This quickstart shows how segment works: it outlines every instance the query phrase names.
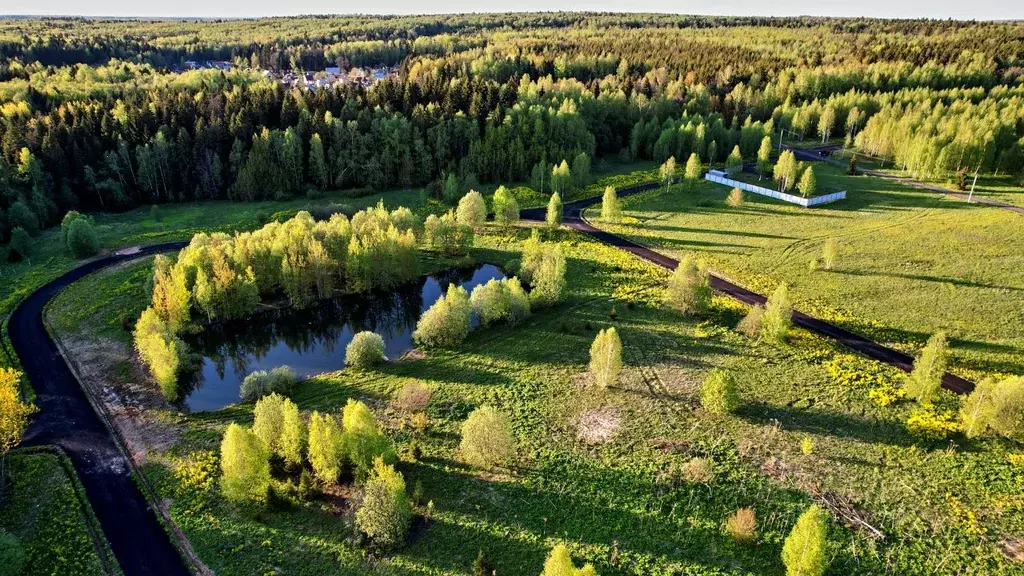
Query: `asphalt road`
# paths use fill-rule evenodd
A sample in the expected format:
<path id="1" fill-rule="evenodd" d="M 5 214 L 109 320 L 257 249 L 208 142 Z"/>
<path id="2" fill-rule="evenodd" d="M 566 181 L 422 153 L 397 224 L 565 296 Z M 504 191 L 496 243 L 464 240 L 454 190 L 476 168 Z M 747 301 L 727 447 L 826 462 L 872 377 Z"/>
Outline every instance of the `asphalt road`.
<path id="1" fill-rule="evenodd" d="M 126 576 L 147 575 L 186 576 L 189 571 L 132 476 L 132 470 L 111 432 L 93 408 L 77 380 L 45 329 L 42 314 L 47 303 L 63 289 L 75 281 L 105 267 L 143 256 L 181 248 L 186 244 L 178 242 L 148 246 L 133 254 L 109 256 L 92 261 L 63 275 L 40 288 L 23 301 L 10 317 L 8 329 L 12 347 L 21 360 L 24 372 L 36 393 L 36 405 L 39 409 L 27 430 L 24 444 L 52 444 L 60 446 L 70 457 L 117 561 Z"/>
<path id="2" fill-rule="evenodd" d="M 873 359 L 884 362 L 907 372 L 912 371 L 914 359 L 906 354 L 882 345 L 835 325 L 794 310 L 793 318 L 795 324 L 816 333 L 833 339 L 853 350 Z M 617 247 L 669 270 L 676 269 L 678 261 L 634 242 L 594 227 L 583 216 L 584 209 L 602 202 L 599 196 L 564 204 L 563 225 L 587 234 L 607 244 Z M 766 297 L 735 284 L 719 276 L 711 274 L 710 282 L 713 289 L 748 304 L 765 304 Z M 947 372 L 943 378 L 943 387 L 957 394 L 969 393 L 975 387 L 972 382 Z M 661 185 L 655 181 L 617 191 L 620 198 L 657 188 Z M 521 218 L 527 220 L 544 221 L 546 208 L 534 208 L 521 211 Z"/>

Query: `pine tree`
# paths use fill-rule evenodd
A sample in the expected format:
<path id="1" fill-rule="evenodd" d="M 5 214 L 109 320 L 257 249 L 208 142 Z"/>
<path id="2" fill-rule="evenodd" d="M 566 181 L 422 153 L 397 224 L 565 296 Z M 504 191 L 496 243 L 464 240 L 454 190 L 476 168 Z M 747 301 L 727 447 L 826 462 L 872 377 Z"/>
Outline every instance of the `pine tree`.
<path id="1" fill-rule="evenodd" d="M 622 367 L 622 344 L 615 327 L 610 328 L 599 331 L 590 349 L 590 359 L 589 370 L 594 381 L 598 386 L 606 388 L 617 383 L 619 373 Z"/>
<path id="2" fill-rule="evenodd" d="M 785 541 L 782 553 L 782 558 L 787 570 L 787 576 L 823 576 L 828 567 L 828 563 L 825 552 L 827 533 L 827 527 L 825 513 L 816 505 L 812 505 L 799 518 L 796 524 Z"/>
<path id="3" fill-rule="evenodd" d="M 946 370 L 947 358 L 947 341 L 945 333 L 939 332 L 931 337 L 915 362 L 913 370 L 907 379 L 905 390 L 908 395 L 923 404 L 930 404 L 934 396 L 940 389 L 943 376 Z"/>

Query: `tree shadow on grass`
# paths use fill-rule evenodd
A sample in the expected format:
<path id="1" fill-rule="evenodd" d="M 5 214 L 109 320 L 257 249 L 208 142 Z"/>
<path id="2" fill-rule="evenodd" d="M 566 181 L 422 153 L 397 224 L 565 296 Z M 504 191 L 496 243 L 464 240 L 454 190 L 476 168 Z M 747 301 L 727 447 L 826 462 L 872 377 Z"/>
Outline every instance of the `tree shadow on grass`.
<path id="1" fill-rule="evenodd" d="M 898 278 L 910 280 L 948 284 L 961 287 L 967 287 L 1009 291 L 1024 292 L 1024 287 L 1007 286 L 966 280 L 954 278 L 913 274 L 859 270 L 850 270 L 834 269 L 825 272 L 836 274 L 853 276 Z"/>
<path id="2" fill-rule="evenodd" d="M 740 406 L 736 414 L 754 424 L 765 425 L 777 420 L 784 430 L 804 432 L 849 439 L 875 444 L 885 444 L 897 446 L 908 446 L 914 443 L 903 427 L 902 423 L 884 420 L 871 420 L 840 412 L 819 410 L 814 408 L 804 409 L 758 403 L 747 403 Z"/>

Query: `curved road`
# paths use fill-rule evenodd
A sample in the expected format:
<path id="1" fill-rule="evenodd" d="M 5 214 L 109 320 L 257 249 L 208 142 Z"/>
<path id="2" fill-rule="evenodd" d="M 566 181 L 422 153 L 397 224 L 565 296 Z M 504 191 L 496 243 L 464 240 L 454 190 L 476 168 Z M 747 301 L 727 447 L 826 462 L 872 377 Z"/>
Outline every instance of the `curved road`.
<path id="1" fill-rule="evenodd" d="M 154 511 L 150 507 L 133 478 L 132 469 L 107 426 L 93 408 L 77 380 L 44 327 L 42 314 L 47 303 L 63 289 L 75 281 L 102 268 L 144 256 L 182 248 L 184 241 L 148 246 L 133 254 L 114 255 L 92 261 L 65 274 L 38 289 L 23 301 L 9 318 L 8 329 L 11 343 L 36 394 L 37 411 L 26 434 L 25 444 L 55 444 L 64 449 L 72 461 L 105 535 L 125 576 L 148 575 L 186 576 L 189 572 Z"/>
<path id="2" fill-rule="evenodd" d="M 794 310 L 793 319 L 796 324 L 815 333 L 831 338 L 852 349 L 873 359 L 889 364 L 907 372 L 912 371 L 914 359 L 906 354 L 882 345 L 835 325 Z M 563 224 L 568 227 L 585 233 L 601 241 L 624 250 L 669 270 L 676 269 L 678 261 L 634 242 L 594 227 L 582 216 L 585 209 L 601 202 L 601 197 L 593 197 L 565 204 Z M 751 291 L 712 273 L 710 280 L 712 289 L 748 304 L 765 304 L 766 296 Z M 943 387 L 957 394 L 969 393 L 975 388 L 972 382 L 947 372 L 943 378 Z M 656 181 L 618 190 L 619 198 L 658 188 L 662 185 Z M 546 208 L 533 208 L 521 211 L 521 219 L 544 221 Z"/>

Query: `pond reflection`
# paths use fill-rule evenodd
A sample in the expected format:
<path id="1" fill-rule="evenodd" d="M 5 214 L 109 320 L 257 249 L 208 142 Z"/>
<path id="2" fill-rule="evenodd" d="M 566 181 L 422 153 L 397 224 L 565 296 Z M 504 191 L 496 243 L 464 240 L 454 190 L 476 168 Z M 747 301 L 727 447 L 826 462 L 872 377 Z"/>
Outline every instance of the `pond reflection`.
<path id="1" fill-rule="evenodd" d="M 374 331 L 383 336 L 387 358 L 396 359 L 413 347 L 412 333 L 421 314 L 443 294 L 451 283 L 459 283 L 470 293 L 475 286 L 505 277 L 497 267 L 487 264 L 474 269 L 452 270 L 426 277 L 420 284 L 412 284 L 389 293 L 350 295 L 321 302 L 304 310 L 280 309 L 258 313 L 245 319 L 206 327 L 203 332 L 187 339 L 190 350 L 201 357 L 196 369 L 181 379 L 183 403 L 190 411 L 216 410 L 240 401 L 239 388 L 246 375 L 258 370 L 268 370 L 281 365 L 289 365 L 300 378 L 336 370 L 344 367 L 346 347 L 354 334 L 364 330 Z"/>

